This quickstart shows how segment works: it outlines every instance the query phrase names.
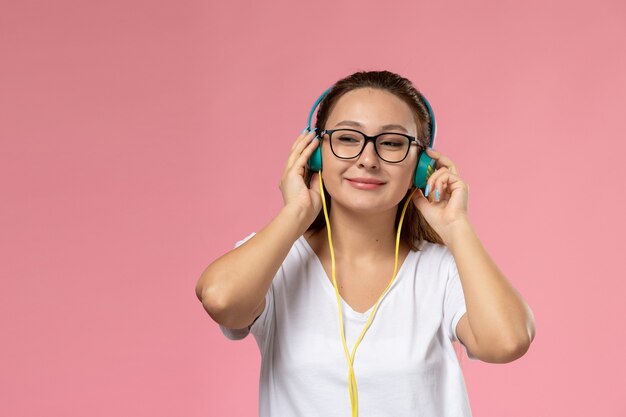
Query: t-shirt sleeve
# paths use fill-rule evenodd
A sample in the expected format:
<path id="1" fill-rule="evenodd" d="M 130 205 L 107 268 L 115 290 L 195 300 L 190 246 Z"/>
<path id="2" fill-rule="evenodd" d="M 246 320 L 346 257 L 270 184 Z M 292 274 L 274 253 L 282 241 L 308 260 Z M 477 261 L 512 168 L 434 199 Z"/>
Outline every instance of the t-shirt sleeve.
<path id="1" fill-rule="evenodd" d="M 248 327 L 240 329 L 235 329 L 229 328 L 220 324 L 219 326 L 224 336 L 231 340 L 239 340 L 244 338 L 252 331 L 253 334 L 260 335 L 264 334 L 268 321 L 268 312 L 273 310 L 273 285 L 271 285 L 265 297 L 265 307 L 260 316 L 256 318 L 254 322 Z M 239 247 L 255 235 L 257 233 L 253 232 L 245 238 L 235 243 L 235 248 Z"/>
<path id="2" fill-rule="evenodd" d="M 456 263 L 452 254 L 449 251 L 447 254 L 449 262 L 448 273 L 444 301 L 444 324 L 452 342 L 456 341 L 460 341 L 456 333 L 456 328 L 459 321 L 467 310 L 463 290 Z M 466 349 L 467 354 L 470 359 L 477 360 L 478 358 Z"/>

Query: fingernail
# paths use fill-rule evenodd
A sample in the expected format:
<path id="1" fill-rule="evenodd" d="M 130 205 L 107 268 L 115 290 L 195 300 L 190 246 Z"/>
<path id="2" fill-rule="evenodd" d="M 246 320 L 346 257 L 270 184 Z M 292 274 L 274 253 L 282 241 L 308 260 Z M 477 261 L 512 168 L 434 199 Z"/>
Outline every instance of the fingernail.
<path id="1" fill-rule="evenodd" d="M 308 128 L 304 128 L 302 132 L 300 133 L 302 134 L 306 133 L 308 130 Z"/>
<path id="2" fill-rule="evenodd" d="M 311 132 L 315 131 L 317 128 L 316 127 L 312 129 Z"/>
<path id="3" fill-rule="evenodd" d="M 428 197 L 429 191 L 429 185 L 427 184 L 425 191 L 425 197 Z"/>
<path id="4" fill-rule="evenodd" d="M 436 189 L 436 194 L 435 192 L 436 200 L 437 201 L 439 201 L 439 191 L 440 190 Z"/>
<path id="5" fill-rule="evenodd" d="M 312 142 L 320 137 L 317 135 L 310 141 Z"/>

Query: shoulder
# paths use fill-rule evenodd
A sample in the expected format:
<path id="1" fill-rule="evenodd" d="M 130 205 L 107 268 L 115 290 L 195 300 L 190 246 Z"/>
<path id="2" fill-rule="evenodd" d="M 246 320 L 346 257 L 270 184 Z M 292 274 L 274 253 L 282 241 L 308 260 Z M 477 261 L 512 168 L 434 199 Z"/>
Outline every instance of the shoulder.
<path id="1" fill-rule="evenodd" d="M 419 250 L 416 252 L 421 252 L 423 257 L 430 259 L 436 259 L 448 261 L 453 258 L 452 254 L 448 247 L 442 244 L 438 243 L 431 242 L 424 239 L 418 246 Z"/>
<path id="2" fill-rule="evenodd" d="M 326 242 L 321 237 L 325 237 L 323 233 L 319 233 L 324 230 L 308 230 L 302 235 L 301 239 L 304 239 L 306 244 L 310 247 L 315 254 L 319 257 L 319 255 L 322 251 L 322 245 Z"/>
<path id="3" fill-rule="evenodd" d="M 447 282 L 450 276 L 455 274 L 456 270 L 456 266 L 454 257 L 448 247 L 442 244 L 424 241 L 420 245 L 417 254 L 414 258 L 418 268 L 430 277 L 438 277 L 437 282 L 442 284 Z"/>

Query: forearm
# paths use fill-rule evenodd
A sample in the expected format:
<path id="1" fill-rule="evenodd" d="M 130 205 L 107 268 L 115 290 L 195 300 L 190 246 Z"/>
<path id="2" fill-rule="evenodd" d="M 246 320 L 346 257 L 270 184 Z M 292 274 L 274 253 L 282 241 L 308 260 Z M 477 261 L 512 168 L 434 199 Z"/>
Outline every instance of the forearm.
<path id="1" fill-rule="evenodd" d="M 215 321 L 230 327 L 244 327 L 256 308 L 261 304 L 277 271 L 294 243 L 304 231 L 301 224 L 302 220 L 298 211 L 284 206 L 276 217 L 265 227 L 242 245 L 230 251 L 213 262 L 203 273 L 196 286 L 196 293 L 207 311 Z"/>
<path id="2" fill-rule="evenodd" d="M 487 349 L 491 349 L 495 347 L 508 350 L 514 349 L 527 348 L 534 337 L 534 320 L 532 311 L 518 291 L 512 286 L 493 261 L 483 246 L 467 218 L 451 227 L 443 238 L 446 245 L 453 254 L 458 270 L 464 293 L 467 309 L 467 315 L 469 323 L 477 343 Z"/>

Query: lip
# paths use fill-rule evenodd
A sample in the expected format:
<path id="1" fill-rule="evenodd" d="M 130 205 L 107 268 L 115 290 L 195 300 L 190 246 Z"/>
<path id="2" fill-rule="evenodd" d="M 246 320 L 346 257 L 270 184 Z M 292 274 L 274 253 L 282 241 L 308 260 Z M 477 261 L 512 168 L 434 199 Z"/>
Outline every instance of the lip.
<path id="1" fill-rule="evenodd" d="M 372 178 L 365 178 L 359 177 L 357 178 L 347 178 L 349 181 L 361 183 L 381 185 L 385 183 L 385 182 Z"/>
<path id="2" fill-rule="evenodd" d="M 386 183 L 372 178 L 346 178 L 349 184 L 355 188 L 363 190 L 372 190 L 380 187 Z"/>

